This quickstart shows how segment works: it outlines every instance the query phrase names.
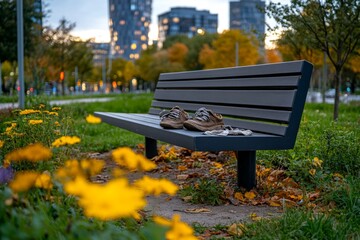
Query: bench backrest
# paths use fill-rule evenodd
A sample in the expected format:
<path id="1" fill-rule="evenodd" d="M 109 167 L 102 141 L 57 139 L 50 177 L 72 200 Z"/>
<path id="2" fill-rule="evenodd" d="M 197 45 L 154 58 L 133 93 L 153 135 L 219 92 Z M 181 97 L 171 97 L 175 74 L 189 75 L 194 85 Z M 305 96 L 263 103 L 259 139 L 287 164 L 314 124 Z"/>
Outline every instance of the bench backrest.
<path id="1" fill-rule="evenodd" d="M 296 138 L 304 106 L 312 72 L 312 64 L 306 61 L 292 61 L 279 63 L 217 69 L 185 72 L 165 73 L 161 74 L 158 81 L 151 107 L 149 111 L 150 114 L 157 114 L 164 109 L 170 109 L 175 106 L 179 106 L 190 112 L 194 112 L 201 107 L 205 107 L 223 115 L 225 120 L 225 124 L 240 128 L 249 129 L 258 132 L 282 136 L 291 135 Z"/>

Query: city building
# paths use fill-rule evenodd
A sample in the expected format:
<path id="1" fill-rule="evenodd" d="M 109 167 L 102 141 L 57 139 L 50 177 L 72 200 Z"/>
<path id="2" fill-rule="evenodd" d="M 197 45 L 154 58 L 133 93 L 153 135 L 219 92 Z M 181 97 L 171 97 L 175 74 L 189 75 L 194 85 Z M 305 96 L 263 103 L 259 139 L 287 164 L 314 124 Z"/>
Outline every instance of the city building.
<path id="1" fill-rule="evenodd" d="M 174 7 L 176 8 L 171 8 L 171 10 L 160 15 L 158 15 L 158 46 L 161 47 L 167 36 L 171 36 L 181 34 L 187 35 L 190 38 L 198 34 L 204 34 L 205 32 L 212 33 L 216 33 L 218 26 L 218 14 L 212 14 L 207 10 L 196 10 L 196 8 L 184 7 Z"/>
<path id="2" fill-rule="evenodd" d="M 141 51 L 148 48 L 149 34 L 149 26 L 151 22 L 152 0 L 109 0 L 109 25 L 111 38 L 110 42 L 111 46 L 111 55 L 116 58 L 119 57 L 129 60 L 134 60 L 139 58 Z"/>
<path id="3" fill-rule="evenodd" d="M 103 66 L 105 61 L 109 58 L 109 54 L 110 44 L 108 43 L 103 43 L 91 42 L 89 44 L 92 50 L 93 56 L 93 62 L 95 66 Z"/>
<path id="4" fill-rule="evenodd" d="M 265 8 L 265 1 L 259 0 L 239 0 L 237 1 L 230 1 L 230 29 L 239 29 L 245 32 L 250 33 L 255 33 L 256 36 L 260 37 L 264 37 L 265 31 L 265 13 L 260 10 Z"/>

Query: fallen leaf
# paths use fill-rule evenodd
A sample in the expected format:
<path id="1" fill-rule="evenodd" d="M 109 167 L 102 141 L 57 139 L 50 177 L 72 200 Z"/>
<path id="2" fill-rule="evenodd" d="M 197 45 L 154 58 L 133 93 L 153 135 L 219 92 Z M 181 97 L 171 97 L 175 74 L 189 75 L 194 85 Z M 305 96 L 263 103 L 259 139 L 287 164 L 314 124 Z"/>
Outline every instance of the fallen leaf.
<path id="1" fill-rule="evenodd" d="M 249 199 L 250 200 L 254 199 L 256 196 L 257 195 L 253 192 L 246 192 L 245 194 L 245 198 Z"/>
<path id="2" fill-rule="evenodd" d="M 229 234 L 233 236 L 237 236 L 239 237 L 243 235 L 243 229 L 246 227 L 242 224 L 237 224 L 236 223 L 232 224 L 227 230 Z"/>
<path id="3" fill-rule="evenodd" d="M 193 198 L 192 196 L 186 196 L 181 199 L 186 202 L 190 202 Z"/>
<path id="4" fill-rule="evenodd" d="M 270 206 L 275 207 L 280 207 L 281 206 L 280 202 L 276 201 L 269 200 L 271 201 L 268 202 Z"/>
<path id="5" fill-rule="evenodd" d="M 201 208 L 197 209 L 195 208 L 193 209 L 186 209 L 185 212 L 190 213 L 209 213 L 212 211 L 206 208 Z"/>
<path id="6" fill-rule="evenodd" d="M 261 217 L 257 216 L 257 214 L 256 213 L 252 213 L 248 216 L 252 219 L 250 220 L 257 221 L 261 220 Z"/>
<path id="7" fill-rule="evenodd" d="M 234 196 L 235 198 L 236 199 L 240 201 L 244 201 L 244 197 L 242 193 L 240 192 L 236 192 Z"/>
<path id="8" fill-rule="evenodd" d="M 181 174 L 179 175 L 178 175 L 175 177 L 179 180 L 184 180 L 188 179 L 189 175 L 187 174 Z"/>
<path id="9" fill-rule="evenodd" d="M 187 167 L 183 165 L 179 165 L 177 169 L 180 171 L 184 171 L 188 169 Z"/>

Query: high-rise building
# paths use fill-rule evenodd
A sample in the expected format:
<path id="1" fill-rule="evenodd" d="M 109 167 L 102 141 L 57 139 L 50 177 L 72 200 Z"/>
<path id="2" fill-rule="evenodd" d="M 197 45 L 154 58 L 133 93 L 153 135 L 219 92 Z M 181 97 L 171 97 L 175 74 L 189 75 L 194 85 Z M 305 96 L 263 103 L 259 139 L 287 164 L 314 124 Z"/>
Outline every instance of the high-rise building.
<path id="1" fill-rule="evenodd" d="M 206 10 L 196 10 L 196 8 L 182 7 L 174 7 L 176 8 L 171 8 L 171 10 L 160 15 L 158 15 L 158 45 L 161 47 L 167 36 L 171 36 L 181 34 L 187 35 L 188 37 L 192 37 L 198 34 L 204 34 L 205 32 L 212 33 L 216 33 L 218 26 L 218 14 L 212 14 Z"/>
<path id="2" fill-rule="evenodd" d="M 259 0 L 239 0 L 237 1 L 230 1 L 230 29 L 239 29 L 245 32 L 250 33 L 254 33 L 259 37 L 263 37 L 265 33 L 265 13 L 260 10 L 265 8 L 265 1 Z"/>
<path id="3" fill-rule="evenodd" d="M 114 57 L 120 57 L 129 60 L 134 60 L 139 58 L 141 51 L 147 49 L 148 45 L 149 26 L 151 22 L 152 0 L 109 0 L 109 13 L 110 18 L 109 23 L 111 39 L 110 41 L 111 45 L 111 55 Z"/>

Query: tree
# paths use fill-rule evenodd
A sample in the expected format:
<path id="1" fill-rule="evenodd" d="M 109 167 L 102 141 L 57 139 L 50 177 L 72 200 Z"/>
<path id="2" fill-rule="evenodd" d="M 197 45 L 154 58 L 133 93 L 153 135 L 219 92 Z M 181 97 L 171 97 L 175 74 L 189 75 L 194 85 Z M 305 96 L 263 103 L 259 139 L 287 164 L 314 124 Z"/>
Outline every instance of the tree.
<path id="1" fill-rule="evenodd" d="M 260 60 L 260 56 L 258 50 L 258 42 L 253 36 L 244 34 L 238 30 L 229 30 L 223 32 L 213 43 L 213 50 L 215 51 L 210 51 L 208 44 L 201 51 L 199 57 L 199 62 L 204 65 L 206 69 L 213 68 L 232 67 L 236 65 L 235 61 L 236 57 L 236 54 L 239 56 L 239 65 L 249 65 L 256 64 Z M 236 43 L 238 43 L 239 48 L 237 53 L 236 52 Z"/>
<path id="2" fill-rule="evenodd" d="M 9 61 L 17 61 L 17 35 L 16 4 L 16 0 L 1 0 L 0 3 L 0 59 L 2 61 L 8 60 Z M 24 36 L 24 52 L 25 56 L 29 56 L 32 52 L 33 48 L 36 43 L 34 42 L 34 38 L 39 35 L 39 29 L 36 25 L 36 22 L 45 16 L 43 15 L 45 14 L 35 11 L 34 4 L 34 0 L 23 0 Z"/>
<path id="3" fill-rule="evenodd" d="M 171 47 L 167 49 L 168 53 L 168 57 L 170 62 L 176 62 L 181 64 L 184 65 L 186 57 L 188 53 L 188 48 L 185 44 L 181 43 L 177 42 L 179 43 L 174 43 Z"/>
<path id="4" fill-rule="evenodd" d="M 337 121 L 339 113 L 339 104 L 341 77 L 341 73 L 344 66 L 350 55 L 354 53 L 359 44 L 360 32 L 360 0 L 292 0 L 290 5 L 283 5 L 274 3 L 270 3 L 266 9 L 269 15 L 275 19 L 285 30 L 292 30 L 304 38 L 306 46 L 311 48 L 318 49 L 326 53 L 335 70 L 334 79 L 335 77 L 335 98 L 333 119 Z"/>

